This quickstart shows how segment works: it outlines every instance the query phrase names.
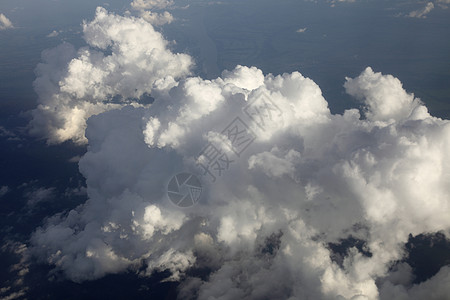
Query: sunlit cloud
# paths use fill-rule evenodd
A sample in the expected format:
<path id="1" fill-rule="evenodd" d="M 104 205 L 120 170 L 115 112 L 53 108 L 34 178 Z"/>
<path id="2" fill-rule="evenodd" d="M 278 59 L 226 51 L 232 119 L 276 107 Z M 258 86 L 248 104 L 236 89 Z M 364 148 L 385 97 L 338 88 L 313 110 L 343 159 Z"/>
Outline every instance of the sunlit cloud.
<path id="1" fill-rule="evenodd" d="M 52 144 L 69 140 L 90 145 L 79 161 L 79 170 L 86 179 L 88 201 L 69 212 L 51 217 L 32 234 L 29 252 L 37 259 L 51 265 L 71 280 L 80 282 L 130 270 L 146 277 L 157 271 L 169 271 L 165 281 L 180 281 L 179 296 L 188 299 L 405 299 L 409 297 L 437 299 L 448 292 L 449 268 L 444 268 L 427 282 L 410 284 L 411 268 L 406 264 L 392 265 L 406 257 L 404 246 L 410 235 L 441 231 L 449 237 L 450 122 L 431 116 L 422 101 L 404 89 L 400 80 L 367 67 L 356 77 L 343 79 L 345 91 L 361 105 L 339 115 L 331 112 L 318 84 L 300 73 L 266 74 L 256 67 L 237 66 L 210 80 L 190 75 L 192 56 L 172 53 L 168 41 L 147 22 L 137 17 L 123 17 L 98 7 L 94 19 L 82 25 L 87 46 L 78 50 L 66 43 L 43 53 L 43 62 L 38 67 L 35 88 L 40 98 L 30 126 L 32 132 L 45 138 Z M 165 8 L 162 1 L 134 1 L 137 8 Z M 333 246 L 352 239 L 358 241 L 341 255 Z M 193 205 L 180 205 L 174 198 L 184 199 L 187 194 Z M 209 276 L 199 276 L 188 270 L 207 270 Z M 44 188 L 29 197 L 33 199 L 49 191 Z M 151 97 L 151 104 L 142 100 Z"/>

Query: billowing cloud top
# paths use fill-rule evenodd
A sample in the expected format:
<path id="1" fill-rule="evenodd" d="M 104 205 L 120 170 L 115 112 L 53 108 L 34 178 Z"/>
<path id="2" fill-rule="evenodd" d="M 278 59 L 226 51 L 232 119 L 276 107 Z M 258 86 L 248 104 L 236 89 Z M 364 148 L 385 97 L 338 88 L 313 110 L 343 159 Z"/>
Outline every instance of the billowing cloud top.
<path id="1" fill-rule="evenodd" d="M 450 122 L 431 116 L 421 101 L 405 91 L 399 79 L 366 69 L 357 78 L 346 78 L 345 91 L 362 102 L 364 117 L 354 108 L 340 115 L 331 113 L 318 85 L 298 72 L 273 76 L 253 67 L 238 66 L 213 80 L 185 76 L 191 64 L 190 56 L 170 53 L 160 34 L 142 20 L 117 16 L 98 8 L 96 18 L 83 26 L 88 47 L 77 51 L 65 44 L 44 54 L 36 85 L 41 101 L 32 124 L 52 142 L 68 140 L 83 141 L 85 127 L 89 148 L 78 164 L 86 179 L 89 201 L 66 214 L 54 216 L 32 236 L 32 252 L 77 282 L 131 269 L 149 275 L 156 270 L 171 270 L 170 280 L 183 280 L 178 294 L 184 299 L 422 299 L 436 299 L 449 293 L 450 268 L 443 268 L 435 277 L 419 285 L 410 285 L 411 269 L 403 265 L 392 271 L 392 263 L 404 257 L 403 245 L 411 234 L 442 231 L 449 236 L 450 194 Z M 182 209 L 172 204 L 167 197 L 167 183 L 178 172 L 189 172 L 198 177 L 203 189 L 200 201 L 194 207 Z M 364 247 L 351 247 L 339 263 L 328 245 L 351 237 L 363 241 Z M 191 267 L 210 271 L 210 276 L 202 279 L 186 273 Z M 138 99 L 149 92 L 155 100 L 151 105 L 140 105 Z"/>
<path id="2" fill-rule="evenodd" d="M 188 75 L 193 62 L 189 55 L 172 53 L 168 48 L 168 42 L 148 23 L 142 19 L 130 17 L 127 18 L 108 13 L 104 8 L 98 8 L 94 20 L 83 24 L 84 37 L 88 45 L 76 51 L 70 44 L 63 44 L 54 49 L 43 52 L 43 63 L 39 64 L 36 71 L 38 76 L 34 84 L 39 97 L 39 106 L 33 113 L 33 120 L 31 124 L 31 133 L 45 136 L 51 144 L 69 140 L 79 143 L 86 143 L 84 133 L 87 119 L 91 116 L 121 106 L 120 102 L 137 106 L 141 104 L 139 99 L 155 90 L 164 90 L 175 84 L 175 79 Z"/>

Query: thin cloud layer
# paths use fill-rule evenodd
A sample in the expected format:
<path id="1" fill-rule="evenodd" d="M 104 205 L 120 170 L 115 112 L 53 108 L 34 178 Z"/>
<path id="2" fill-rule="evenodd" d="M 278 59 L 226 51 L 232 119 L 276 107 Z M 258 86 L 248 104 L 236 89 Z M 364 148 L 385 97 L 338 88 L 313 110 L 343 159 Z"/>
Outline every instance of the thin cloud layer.
<path id="1" fill-rule="evenodd" d="M 52 112 L 42 113 L 43 107 L 37 110 L 48 124 L 46 136 L 53 143 L 69 139 L 83 141 L 85 127 L 89 148 L 79 162 L 80 171 L 86 177 L 88 201 L 70 212 L 55 216 L 33 234 L 31 250 L 34 256 L 52 265 L 72 280 L 80 282 L 132 269 L 146 277 L 157 271 L 170 270 L 169 280 L 181 281 L 179 296 L 188 299 L 404 299 L 412 295 L 427 295 L 426 299 L 437 299 L 447 291 L 444 283 L 448 278 L 448 268 L 444 268 L 429 281 L 416 285 L 410 284 L 411 268 L 404 264 L 393 270 L 392 264 L 405 256 L 403 246 L 409 235 L 441 231 L 449 237 L 450 193 L 450 122 L 431 116 L 421 101 L 405 91 L 397 78 L 366 69 L 357 78 L 346 78 L 345 91 L 362 102 L 363 110 L 349 109 L 341 115 L 331 113 L 318 85 L 298 72 L 273 76 L 253 67 L 238 66 L 213 80 L 186 76 L 191 60 L 188 56 L 169 52 L 163 39 L 149 24 L 132 17 L 119 17 L 98 8 L 95 20 L 84 25 L 85 38 L 90 47 L 76 51 L 68 45 L 62 45 L 67 55 L 58 62 L 49 58 L 37 68 L 41 73 L 35 85 L 53 98 L 45 104 Z M 188 172 L 198 177 L 202 185 L 202 197 L 196 206 L 182 209 L 172 204 L 167 197 L 168 182 L 176 173 Z M 361 240 L 364 247 L 350 247 L 340 262 L 330 246 L 350 237 Z M 103 102 L 111 95 L 119 95 L 121 99 L 137 99 L 148 92 L 156 100 L 150 105 L 139 105 L 137 101 Z M 209 277 L 195 277 L 189 269 L 207 270 Z M 162 45 L 155 56 L 147 56 L 155 46 L 150 40 Z M 73 134 L 56 135 L 56 124 Z M 141 41 L 140 29 L 149 34 L 149 44 Z M 80 118 L 77 122 L 63 122 L 69 118 Z M 134 34 L 121 35 L 129 27 Z M 439 285 L 438 293 L 429 293 Z M 101 52 L 112 50 L 110 56 Z M 139 36 L 139 48 L 134 41 Z M 71 114 L 75 108 L 80 115 Z"/>

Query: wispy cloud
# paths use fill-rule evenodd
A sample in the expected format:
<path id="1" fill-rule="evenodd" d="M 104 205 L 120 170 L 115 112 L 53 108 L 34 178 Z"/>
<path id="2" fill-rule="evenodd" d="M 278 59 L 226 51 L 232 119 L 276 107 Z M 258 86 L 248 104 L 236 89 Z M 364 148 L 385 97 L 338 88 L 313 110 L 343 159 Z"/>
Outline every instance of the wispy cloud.
<path id="1" fill-rule="evenodd" d="M 11 21 L 2 13 L 0 13 L 0 30 L 4 30 L 9 29 L 14 27 Z"/>
<path id="2" fill-rule="evenodd" d="M 432 2 L 428 2 L 423 8 L 413 11 L 408 14 L 408 17 L 415 18 L 426 18 L 429 13 L 433 10 L 435 6 L 434 5 Z"/>
<path id="3" fill-rule="evenodd" d="M 11 189 L 7 186 L 1 186 L 0 189 L 0 198 L 7 194 L 10 190 Z"/>
<path id="4" fill-rule="evenodd" d="M 27 198 L 27 205 L 31 207 L 36 205 L 37 204 L 42 202 L 52 200 L 55 195 L 55 188 L 51 187 L 50 188 L 40 187 L 41 188 L 34 189 L 25 193 L 25 197 Z"/>

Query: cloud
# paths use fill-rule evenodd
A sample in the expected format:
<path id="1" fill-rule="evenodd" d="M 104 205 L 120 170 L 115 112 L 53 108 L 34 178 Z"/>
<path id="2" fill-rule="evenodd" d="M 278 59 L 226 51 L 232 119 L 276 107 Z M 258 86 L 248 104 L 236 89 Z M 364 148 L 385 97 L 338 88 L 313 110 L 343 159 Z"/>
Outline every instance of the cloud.
<path id="1" fill-rule="evenodd" d="M 335 3 L 333 2 L 345 2 L 352 3 L 356 1 L 357 0 L 334 0 L 331 2 Z"/>
<path id="2" fill-rule="evenodd" d="M 135 9 L 139 10 L 158 9 L 164 9 L 172 5 L 173 5 L 174 2 L 170 0 L 134 0 L 131 4 L 131 6 Z"/>
<path id="3" fill-rule="evenodd" d="M 1 186 L 0 189 L 0 198 L 7 194 L 10 190 L 11 189 L 7 186 Z"/>
<path id="4" fill-rule="evenodd" d="M 49 37 L 48 38 L 56 37 L 58 36 L 60 32 L 55 30 L 54 30 L 45 37 Z"/>
<path id="5" fill-rule="evenodd" d="M 48 188 L 41 187 L 30 191 L 29 191 L 25 193 L 25 197 L 27 198 L 27 205 L 30 206 L 34 206 L 39 203 L 50 200 L 55 196 L 55 188 L 52 187 Z"/>
<path id="6" fill-rule="evenodd" d="M 169 44 L 150 24 L 141 19 L 131 17 L 127 18 L 108 13 L 104 8 L 97 8 L 94 20 L 83 23 L 83 32 L 87 46 L 76 51 L 72 45 L 65 43 L 53 49 L 44 51 L 42 55 L 43 62 L 36 67 L 37 78 L 34 83 L 35 90 L 39 96 L 37 108 L 31 112 L 33 119 L 30 123 L 30 133 L 39 136 L 44 136 L 50 144 L 70 140 L 79 143 L 87 143 L 84 134 L 87 119 L 93 115 L 125 105 L 140 106 L 143 98 L 148 94 L 165 90 L 175 83 L 175 79 L 188 75 L 193 62 L 189 55 L 172 53 L 168 48 Z"/>
<path id="7" fill-rule="evenodd" d="M 0 30 L 4 30 L 14 28 L 11 21 L 2 13 L 0 13 Z"/>
<path id="8" fill-rule="evenodd" d="M 365 114 L 370 120 L 375 121 L 394 122 L 400 120 L 404 120 L 408 118 L 420 118 L 424 117 L 423 113 L 424 109 L 420 100 L 415 98 L 413 94 L 408 94 L 402 87 L 401 82 L 396 78 L 390 75 L 384 76 L 380 73 L 375 73 L 369 66 L 360 76 L 354 79 L 348 78 L 344 86 L 348 94 L 364 102 L 366 109 Z"/>
<path id="9" fill-rule="evenodd" d="M 81 157 L 78 155 L 76 156 L 75 156 L 69 159 L 68 161 L 72 163 L 78 163 Z"/>
<path id="10" fill-rule="evenodd" d="M 448 8 L 448 4 L 450 4 L 450 0 L 438 0 L 434 2 L 439 6 L 439 7 L 443 9 L 447 9 Z"/>
<path id="11" fill-rule="evenodd" d="M 396 299 L 403 300 L 410 299 L 414 300 L 425 299 L 447 299 L 450 291 L 449 285 L 444 283 L 450 280 L 450 266 L 443 266 L 440 270 L 435 276 L 428 280 L 422 283 L 413 286 L 412 288 L 408 289 L 399 284 L 395 282 L 388 281 L 384 283 L 380 291 L 381 297 L 384 299 Z"/>
<path id="12" fill-rule="evenodd" d="M 131 3 L 132 9 L 139 11 L 139 16 L 148 22 L 156 26 L 158 26 L 170 23 L 174 20 L 173 16 L 167 11 L 160 13 L 153 12 L 150 10 L 156 10 L 165 9 L 173 5 L 175 3 L 170 0 L 135 0 Z"/>
<path id="13" fill-rule="evenodd" d="M 8 280 L 3 283 L 4 285 L 0 290 L 0 299 L 19 299 L 25 297 L 28 291 L 28 287 L 24 286 L 25 276 L 29 273 L 31 264 L 28 255 L 28 250 L 26 245 L 22 243 L 15 242 L 10 240 L 4 239 L 3 244 L 0 250 L 3 255 L 7 254 L 11 259 L 15 260 L 15 264 L 11 265 L 11 266 L 8 270 L 4 270 L 4 274 L 8 273 Z"/>
<path id="14" fill-rule="evenodd" d="M 84 104 L 95 105 L 109 95 L 119 95 L 121 99 L 137 99 L 147 91 L 155 100 L 151 105 L 141 105 L 136 101 L 122 101 L 92 114 L 84 113 L 82 120 L 87 126 L 62 122 L 66 131 L 78 133 L 67 138 L 86 136 L 90 146 L 79 162 L 80 171 L 86 179 L 88 201 L 70 212 L 52 217 L 32 235 L 30 251 L 35 257 L 52 265 L 70 279 L 79 282 L 129 270 L 148 277 L 155 271 L 169 270 L 166 280 L 182 281 L 179 294 L 204 299 L 391 299 L 393 294 L 406 297 L 415 293 L 437 299 L 446 292 L 445 283 L 448 278 L 448 268 L 444 268 L 427 282 L 411 285 L 408 264 L 392 270 L 391 265 L 405 257 L 404 246 L 410 235 L 441 231 L 449 237 L 450 122 L 431 116 L 422 102 L 403 89 L 400 79 L 366 68 L 357 78 L 347 78 L 344 86 L 347 92 L 361 102 L 362 110 L 350 109 L 341 114 L 332 114 L 319 86 L 298 72 L 277 75 L 265 74 L 255 67 L 239 66 L 212 80 L 186 76 L 190 60 L 187 56 L 173 54 L 162 46 L 163 63 L 153 66 L 153 58 L 139 59 L 149 51 L 138 32 L 152 33 L 154 38 L 162 36 L 151 31 L 149 24 L 132 17 L 119 17 L 98 8 L 95 20 L 83 26 L 89 47 L 76 51 L 66 44 L 61 46 L 67 55 L 60 64 L 49 59 L 38 67 L 40 71 L 36 86 L 48 88 L 41 91 L 62 100 L 64 107 L 82 109 Z M 180 209 L 168 199 L 167 189 L 170 179 L 179 172 L 191 172 L 201 181 L 203 195 L 196 206 Z M 339 245 L 350 238 L 360 240 L 363 246 L 350 246 L 338 262 L 331 244 Z M 197 277 L 190 269 L 203 270 L 209 276 Z M 179 76 L 174 76 L 175 66 L 184 66 Z M 106 55 L 93 48 L 113 51 L 111 55 Z M 47 114 L 47 118 L 63 120 L 59 115 Z M 130 42 L 139 36 L 140 44 Z M 124 37 L 125 28 L 133 29 Z M 430 292 L 441 285 L 436 294 Z M 57 143 L 64 138 L 52 138 Z"/>
<path id="15" fill-rule="evenodd" d="M 428 13 L 429 13 L 434 9 L 434 5 L 432 2 L 428 2 L 422 9 L 419 9 L 411 12 L 406 16 L 413 18 L 426 18 Z"/>
<path id="16" fill-rule="evenodd" d="M 353 3 L 357 1 L 355 0 L 329 0 L 327 1 L 331 3 L 331 5 L 329 6 L 334 7 L 337 5 L 334 3 Z"/>
<path id="17" fill-rule="evenodd" d="M 249 158 L 248 162 L 250 170 L 254 168 L 262 168 L 264 173 L 268 176 L 279 177 L 285 174 L 289 175 L 294 176 L 295 168 L 295 161 L 300 159 L 300 153 L 292 149 L 283 157 L 277 156 L 279 149 L 275 148 L 269 152 L 265 152 L 254 155 Z"/>
<path id="18" fill-rule="evenodd" d="M 147 21 L 148 22 L 156 26 L 159 26 L 173 22 L 174 18 L 173 17 L 169 12 L 165 11 L 162 13 L 154 13 L 150 11 L 140 11 L 140 17 Z"/>
<path id="19" fill-rule="evenodd" d="M 10 130 L 2 126 L 0 126 L 0 137 L 4 138 L 8 141 L 21 141 L 22 139 L 17 133 Z"/>

